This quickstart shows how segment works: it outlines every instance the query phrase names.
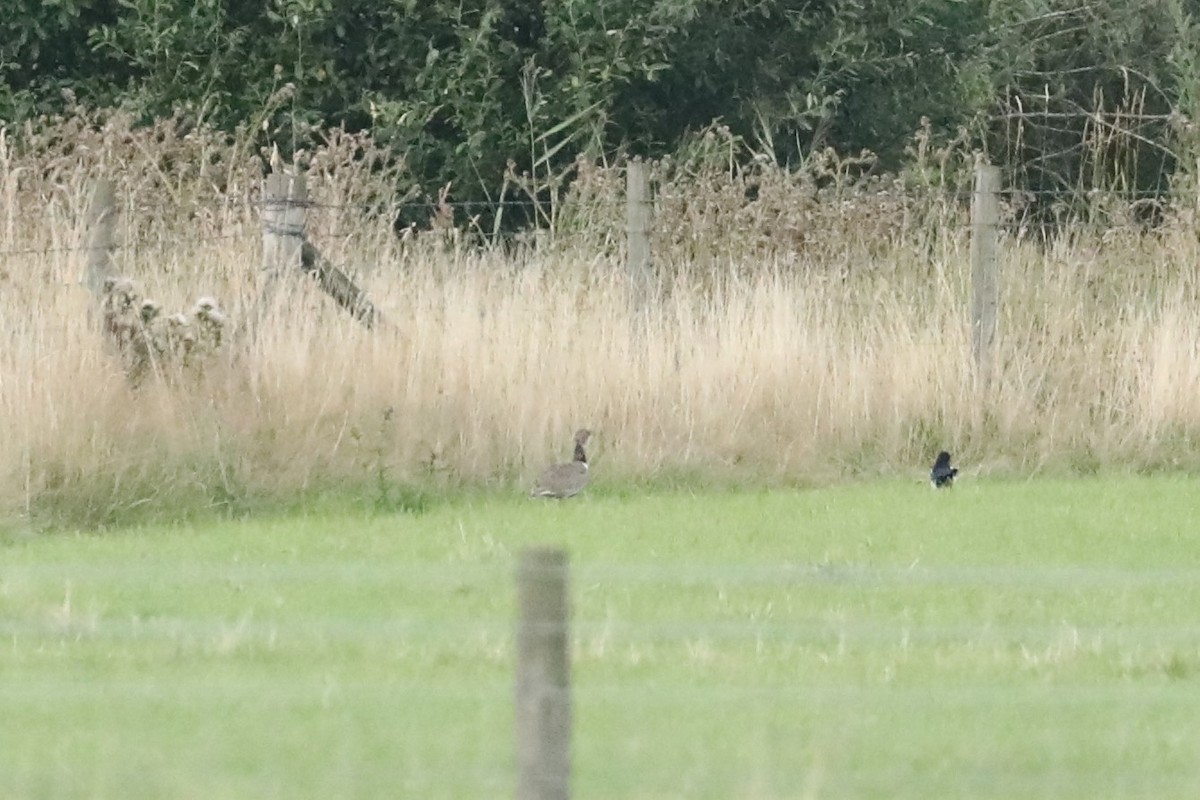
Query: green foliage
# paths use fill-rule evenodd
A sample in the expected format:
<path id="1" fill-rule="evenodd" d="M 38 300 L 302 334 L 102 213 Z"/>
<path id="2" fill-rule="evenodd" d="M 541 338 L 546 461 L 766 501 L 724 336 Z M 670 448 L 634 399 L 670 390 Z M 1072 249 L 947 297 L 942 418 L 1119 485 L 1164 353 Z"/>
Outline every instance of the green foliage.
<path id="1" fill-rule="evenodd" d="M 94 29 L 89 36 L 94 50 L 122 64 L 128 83 L 111 87 L 117 93 L 108 100 L 119 102 L 151 117 L 166 116 L 178 105 L 215 105 L 230 115 L 249 111 L 248 98 L 262 100 L 264 80 L 271 75 L 254 56 L 253 28 L 235 24 L 225 13 L 225 1 L 215 0 L 121 0 L 125 12 L 110 23 Z M 104 88 L 97 88 L 98 99 L 104 98 Z"/>
<path id="2" fill-rule="evenodd" d="M 789 165 L 828 145 L 843 153 L 869 149 L 890 169 L 905 163 L 907 138 L 928 118 L 937 137 L 956 138 L 964 125 L 997 157 L 1014 166 L 1031 165 L 1061 185 L 1094 181 L 1149 186 L 1175 167 L 1175 158 L 1155 142 L 1188 140 L 1165 122 L 1133 136 L 1081 149 L 1086 120 L 1018 134 L 991 114 L 1042 98 L 1058 111 L 1122 110 L 1159 114 L 1193 109 L 1200 72 L 1194 57 L 1194 4 L 1181 0 L 1095 4 L 1071 0 L 1034 0 L 987 4 L 958 0 L 830 0 L 799 4 L 773 0 L 577 0 L 553 3 L 510 0 L 277 0 L 264 4 L 231 4 L 221 0 L 24 0 L 17 12 L 0 20 L 0 119 L 16 120 L 65 107 L 64 88 L 88 105 L 122 104 L 151 119 L 186 109 L 228 128 L 262 117 L 261 137 L 285 151 L 308 147 L 317 128 L 371 129 L 377 140 L 391 144 L 431 199 L 448 183 L 454 200 L 479 202 L 465 213 L 485 212 L 505 197 L 554 198 L 580 156 L 595 158 L 619 152 L 658 156 L 674 152 L 689 135 L 719 120 L 748 146 L 739 158 L 762 155 Z"/>
<path id="3" fill-rule="evenodd" d="M 89 32 L 116 19 L 118 15 L 118 3 L 111 0 L 9 0 L 16 5 L 0 15 L 0 120 L 17 121 L 36 114 L 63 107 L 62 91 L 75 89 L 87 75 L 103 76 L 102 80 L 118 80 L 118 64 L 112 63 L 91 48 L 88 41 Z"/>
<path id="4" fill-rule="evenodd" d="M 1018 123 L 999 119 L 992 127 L 992 138 L 1002 160 L 1015 166 L 1021 180 L 1031 189 L 1070 189 L 1165 190 L 1179 153 L 1169 147 L 1174 137 L 1170 115 L 1179 108 L 1188 86 L 1200 78 L 1195 62 L 1181 58 L 1181 51 L 1195 45 L 1189 16 L 1177 0 L 1136 3 L 1087 4 L 1072 0 L 1028 0 L 991 6 L 993 84 L 1005 110 L 1048 115 L 1042 122 L 1031 116 Z M 1088 119 L 1089 112 L 1127 115 L 1125 120 L 1118 117 Z"/>

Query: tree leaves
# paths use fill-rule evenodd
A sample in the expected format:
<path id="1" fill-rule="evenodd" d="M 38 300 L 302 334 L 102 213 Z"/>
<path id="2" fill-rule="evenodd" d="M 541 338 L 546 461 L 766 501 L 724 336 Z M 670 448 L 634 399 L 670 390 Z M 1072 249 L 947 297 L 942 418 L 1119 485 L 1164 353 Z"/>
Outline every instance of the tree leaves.
<path id="1" fill-rule="evenodd" d="M 673 151 L 716 120 L 779 163 L 799 163 L 815 148 L 877 152 L 885 166 L 897 166 L 922 117 L 950 138 L 1010 95 L 1040 87 L 1082 108 L 1099 86 L 1112 98 L 1133 82 L 1156 93 L 1155 111 L 1181 100 L 1191 110 L 1200 94 L 1197 61 L 1184 39 L 1194 27 L 1186 0 L 1119 1 L 1035 0 L 988 4 L 964 0 L 541 0 L 275 0 L 257 5 L 215 0 L 22 0 L 15 14 L 0 18 L 0 118 L 10 120 L 64 107 L 64 86 L 84 105 L 126 105 L 149 117 L 169 115 L 182 106 L 205 107 L 209 120 L 230 129 L 265 118 L 263 138 L 287 151 L 305 146 L 313 126 L 366 130 L 391 144 L 430 195 L 450 182 L 459 201 L 492 202 L 514 187 L 507 175 L 563 176 L 581 154 L 660 156 Z M 275 102 L 283 85 L 292 86 L 285 103 Z"/>

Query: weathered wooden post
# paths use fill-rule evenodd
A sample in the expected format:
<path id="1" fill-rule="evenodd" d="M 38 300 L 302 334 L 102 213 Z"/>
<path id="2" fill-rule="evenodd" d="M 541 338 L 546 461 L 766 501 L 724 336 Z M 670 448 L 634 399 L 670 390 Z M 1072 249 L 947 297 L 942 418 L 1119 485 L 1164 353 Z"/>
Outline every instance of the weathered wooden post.
<path id="1" fill-rule="evenodd" d="M 517 567 L 518 611 L 516 693 L 516 727 L 518 771 L 517 800 L 566 800 L 569 796 L 571 721 L 569 643 L 568 563 L 565 552 L 557 549 L 531 549 L 522 553 Z"/>
<path id="2" fill-rule="evenodd" d="M 972 306 L 972 341 L 974 362 L 981 384 L 985 385 L 991 380 L 996 343 L 997 319 L 999 302 L 998 249 L 1000 170 L 980 157 L 976 162 L 971 224 Z"/>
<path id="3" fill-rule="evenodd" d="M 264 280 L 259 302 L 259 319 L 276 304 L 280 284 L 285 285 L 290 274 L 307 274 L 314 277 L 322 289 L 366 327 L 371 328 L 382 321 L 382 317 L 366 295 L 345 273 L 329 262 L 305 236 L 306 220 L 309 200 L 304 176 L 278 172 L 270 175 L 264 183 L 262 224 L 263 228 L 263 264 Z"/>
<path id="4" fill-rule="evenodd" d="M 650 242 L 652 207 L 649 178 L 647 166 L 639 157 L 629 161 L 626 172 L 627 266 L 630 286 L 636 297 L 644 299 L 652 283 L 652 256 Z"/>
<path id="5" fill-rule="evenodd" d="M 1194 162 L 1193 181 L 1193 185 L 1192 189 L 1194 196 L 1194 206 L 1193 213 L 1200 216 L 1200 157 L 1197 157 Z"/>
<path id="6" fill-rule="evenodd" d="M 263 236 L 263 256 L 262 267 L 264 279 L 259 300 L 259 318 L 272 309 L 280 285 L 289 274 L 300 274 L 308 201 L 305 176 L 274 172 L 264 181 L 262 222 Z"/>
<path id="7" fill-rule="evenodd" d="M 635 158 L 627 164 L 626 177 L 627 257 L 627 268 L 632 281 L 635 285 L 648 284 L 651 272 L 651 254 L 649 237 L 651 228 L 651 213 L 652 209 L 647 165 L 639 158 Z"/>
<path id="8" fill-rule="evenodd" d="M 362 289 L 355 284 L 352 279 L 326 259 L 315 246 L 305 240 L 302 248 L 301 267 L 305 273 L 315 276 L 321 288 L 358 321 L 370 330 L 383 320 L 381 315 Z"/>
<path id="9" fill-rule="evenodd" d="M 115 188 L 112 180 L 105 178 L 99 178 L 92 183 L 91 195 L 87 215 L 87 264 L 84 282 L 89 290 L 96 299 L 101 297 L 105 280 L 112 276 L 112 253 L 116 220 Z"/>

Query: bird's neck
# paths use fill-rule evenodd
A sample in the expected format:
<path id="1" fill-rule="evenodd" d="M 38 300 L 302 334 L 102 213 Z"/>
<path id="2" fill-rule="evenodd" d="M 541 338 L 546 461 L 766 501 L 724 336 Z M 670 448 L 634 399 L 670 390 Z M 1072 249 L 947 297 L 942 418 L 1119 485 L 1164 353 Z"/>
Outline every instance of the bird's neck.
<path id="1" fill-rule="evenodd" d="M 576 442 L 574 454 L 574 460 L 586 464 L 587 459 L 583 444 L 577 443 Z"/>

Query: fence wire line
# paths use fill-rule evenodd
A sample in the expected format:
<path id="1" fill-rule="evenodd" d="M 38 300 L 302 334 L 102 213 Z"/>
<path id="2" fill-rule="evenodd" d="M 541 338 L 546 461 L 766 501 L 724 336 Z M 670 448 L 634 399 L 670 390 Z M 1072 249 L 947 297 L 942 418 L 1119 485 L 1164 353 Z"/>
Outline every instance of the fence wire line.
<path id="1" fill-rule="evenodd" d="M 1110 189 L 1062 187 L 1032 188 L 1009 186 L 997 190 L 998 194 L 1016 203 L 1031 203 L 1040 198 L 1055 200 L 1070 198 L 1085 200 L 1107 197 L 1138 203 L 1157 200 L 1168 204 L 1173 198 L 1172 192 L 1152 189 Z M 376 214 L 404 209 L 426 209 L 436 214 L 439 207 L 479 209 L 518 207 L 537 209 L 546 205 L 530 200 L 498 200 L 487 202 L 463 201 L 410 201 L 398 204 L 350 204 L 304 201 L 294 204 L 314 210 L 352 210 Z M 273 226 L 266 228 L 257 225 L 255 231 L 197 236 L 162 237 L 115 243 L 104 249 L 120 252 L 255 239 L 261 237 L 264 231 L 291 235 L 304 230 L 298 228 Z M 1146 231 L 1148 224 L 1135 221 L 1105 222 L 1080 219 L 1065 222 L 1031 222 L 1020 219 L 1003 221 L 1001 228 L 1015 231 L 1029 226 L 1057 228 L 1074 224 L 1086 227 L 1101 227 L 1107 230 L 1125 230 Z M 895 198 L 917 204 L 939 200 L 962 203 L 972 198 L 975 192 L 970 186 L 959 189 L 926 189 L 917 195 L 898 193 Z M 0 258 L 11 259 L 20 257 L 91 252 L 97 249 L 87 244 L 41 248 L 29 247 L 0 250 Z M 476 229 L 461 232 L 466 236 L 487 241 L 517 241 L 535 238 L 539 230 L 491 231 Z M 833 195 L 829 202 L 845 202 L 889 194 L 886 189 L 877 191 L 848 189 L 844 197 L 837 198 L 838 187 L 818 189 Z M 221 207 L 274 208 L 288 203 L 274 200 L 252 199 L 233 201 L 226 198 L 212 201 Z M 653 191 L 649 202 L 690 203 L 693 197 Z M 626 198 L 609 200 L 589 199 L 589 205 L 601 204 L 622 211 L 626 205 Z M 187 208 L 194 209 L 210 207 L 203 203 L 194 202 Z M 148 204 L 140 208 L 157 210 L 161 207 Z M 964 222 L 961 227 L 968 229 L 970 222 Z M 1103 216 L 1107 210 L 1101 209 L 1097 213 Z"/>
<path id="2" fill-rule="evenodd" d="M 207 201 L 193 200 L 179 207 L 184 212 L 199 209 L 254 209 L 295 207 L 313 210 L 351 210 L 373 214 L 406 210 L 428 210 L 435 215 L 439 208 L 486 210 L 500 208 L 546 209 L 552 203 L 531 200 L 451 201 L 423 201 L 340 203 L 315 200 L 282 201 L 259 198 L 230 199 L 226 198 L 213 198 Z M 996 190 L 998 194 L 1025 198 L 1052 197 L 1138 199 L 1169 199 L 1179 194 L 1168 188 L 1117 188 L 1054 186 L 1043 187 L 1010 185 Z M 843 192 L 847 199 L 888 195 L 918 203 L 940 199 L 960 201 L 970 200 L 975 190 L 970 184 L 955 188 L 922 187 L 918 193 L 893 191 L 890 187 L 864 186 L 851 181 L 845 184 L 817 185 L 811 189 L 819 194 L 832 195 L 831 200 Z M 660 189 L 652 191 L 650 199 L 684 203 L 695 202 L 698 198 L 689 194 L 675 194 Z M 581 204 L 588 207 L 601 206 L 624 210 L 628 201 L 623 197 L 612 199 L 590 197 Z M 162 211 L 161 203 L 135 203 L 121 208 L 136 211 Z M 731 190 L 760 189 L 751 177 L 745 187 L 731 185 Z M 570 205 L 570 201 L 560 201 L 559 206 Z M 746 197 L 748 203 L 755 201 Z"/>
<path id="3" fill-rule="evenodd" d="M 600 581 L 616 581 L 626 585 L 660 585 L 665 581 L 686 586 L 711 586 L 716 587 L 834 585 L 855 586 L 966 586 L 1072 588 L 1090 587 L 1183 586 L 1200 585 L 1200 567 L 1161 567 L 1145 569 L 1077 566 L 1023 567 L 991 566 L 969 567 L 941 567 L 918 564 L 890 567 L 824 563 L 769 565 L 591 563 L 568 565 L 572 580 L 584 588 Z M 509 580 L 515 568 L 515 561 L 490 564 L 422 565 L 384 565 L 366 561 L 332 565 L 322 563 L 260 566 L 217 564 L 111 564 L 71 563 L 0 566 L 0 579 L 11 581 L 28 578 L 60 577 L 65 580 L 117 578 L 128 581 L 140 578 L 159 583 L 168 575 L 172 582 L 314 582 L 393 583 L 399 579 L 414 586 L 469 586 Z"/>
<path id="4" fill-rule="evenodd" d="M 574 605 L 582 609 L 606 595 L 672 585 L 677 591 L 707 593 L 719 603 L 704 619 L 665 611 L 659 619 L 624 619 L 615 611 L 579 613 L 567 626 L 586 648 L 588 641 L 658 643 L 725 640 L 820 645 L 838 639 L 854 643 L 987 645 L 1057 641 L 1065 634 L 1112 645 L 1124 642 L 1190 642 L 1200 638 L 1200 624 L 1164 625 L 1153 622 L 1130 622 L 1116 628 L 1096 622 L 1061 620 L 984 620 L 982 624 L 954 624 L 903 620 L 879 622 L 821 618 L 819 609 L 810 620 L 776 620 L 767 608 L 737 608 L 726 592 L 741 592 L 740 603 L 762 600 L 755 590 L 815 590 L 831 596 L 875 591 L 938 588 L 1054 594 L 1084 591 L 1124 594 L 1133 591 L 1171 592 L 1200 584 L 1200 568 L 1165 567 L 1130 570 L 1107 567 L 876 567 L 841 565 L 727 565 L 587 564 L 570 567 Z M 476 641 L 481 636 L 509 642 L 514 631 L 509 616 L 490 615 L 464 620 L 433 620 L 396 615 L 370 617 L 315 614 L 296 620 L 274 620 L 269 613 L 214 620 L 169 614 L 111 617 L 89 612 L 83 605 L 73 616 L 0 619 L 0 635 L 7 638 L 130 639 L 227 637 L 285 647 L 295 640 L 350 641 L 378 635 L 411 642 Z M 62 584 L 64 593 L 85 597 L 89 580 L 119 580 L 125 585 L 155 584 L 237 586 L 243 591 L 286 585 L 295 588 L 313 584 L 353 584 L 359 591 L 401 582 L 415 590 L 490 591 L 511 581 L 515 565 L 387 566 L 364 562 L 350 565 L 311 564 L 250 567 L 241 565 L 96 565 L 92 564 L 12 565 L 0 569 L 0 583 L 17 589 L 32 582 Z"/>
<path id="5" fill-rule="evenodd" d="M 99 248 L 83 244 L 75 246 L 64 246 L 41 248 L 25 248 L 10 250 L 0 250 L 0 257 L 14 258 L 28 256 L 73 254 L 94 252 L 98 250 L 113 251 L 134 251 L 154 249 L 165 249 L 172 246 L 201 244 L 241 240 L 261 240 L 262 232 L 246 233 L 217 234 L 202 236 L 158 237 L 151 239 L 141 239 L 130 242 L 117 242 L 103 248 Z"/>
<path id="6" fill-rule="evenodd" d="M 967 647 L 1042 647 L 1061 642 L 1065 638 L 1078 639 L 1082 649 L 1153 643 L 1159 645 L 1193 643 L 1200 635 L 1200 625 L 1124 624 L 1118 627 L 1096 623 L 985 621 L 973 624 L 947 624 L 902 621 L 862 622 L 826 619 L 786 622 L 764 618 L 732 620 L 678 617 L 667 621 L 585 617 L 572 618 L 565 627 L 583 653 L 628 645 L 693 645 L 697 643 L 739 643 L 821 647 L 862 646 L 908 649 L 914 647 L 960 645 Z M 72 620 L 34 619 L 0 619 L 0 635 L 14 643 L 38 640 L 105 641 L 189 641 L 199 646 L 215 640 L 279 649 L 359 642 L 389 642 L 398 646 L 452 644 L 457 650 L 491 650 L 498 646 L 507 651 L 515 646 L 514 624 L 508 617 L 478 618 L 470 621 L 396 618 L 328 617 L 282 620 L 242 617 L 217 620 L 161 615 L 139 619 L 102 617 L 92 618 L 82 610 Z"/>
<path id="7" fill-rule="evenodd" d="M 426 210 L 435 215 L 440 208 L 463 209 L 483 211 L 499 208 L 545 209 L 553 204 L 534 200 L 446 201 L 429 200 L 422 201 L 343 203 L 316 200 L 286 201 L 251 198 L 234 200 L 215 198 L 210 201 L 191 201 L 183 209 L 230 208 L 267 208 L 296 207 L 314 210 L 351 210 L 374 214 L 407 210 Z M 1052 197 L 1138 199 L 1171 199 L 1172 189 L 1128 189 L 1057 186 L 1043 187 L 1007 186 L 996 191 L 1000 194 L 1027 198 Z M 896 197 L 909 199 L 915 203 L 941 199 L 960 201 L 968 200 L 975 194 L 972 185 L 956 188 L 923 187 L 918 194 L 896 192 Z M 891 193 L 890 189 L 859 186 L 852 181 L 844 185 L 817 186 L 813 189 L 819 193 L 835 195 L 843 191 L 848 198 L 877 196 L 881 193 Z M 697 201 L 694 195 L 672 193 L 660 190 L 651 192 L 651 199 L 685 203 Z M 582 204 L 588 207 L 601 206 L 623 210 L 627 202 L 625 198 L 607 199 L 590 197 Z M 160 204 L 134 204 L 133 210 L 161 210 Z M 755 187 L 752 178 L 747 187 L 730 186 L 734 190 Z"/>
<path id="8" fill-rule="evenodd" d="M 314 210 L 350 210 L 375 214 L 405 210 L 424 210 L 436 213 L 440 208 L 463 209 L 484 211 L 499 208 L 545 209 L 553 203 L 529 199 L 460 200 L 436 200 L 374 201 L 343 203 L 312 199 L 296 200 L 215 197 L 209 200 L 192 200 L 180 206 L 183 210 L 202 209 L 255 209 L 297 207 Z M 1112 197 L 1119 199 L 1140 198 L 1171 198 L 1171 188 L 1154 189 L 1053 186 L 1010 186 L 997 190 L 1000 194 L 1033 197 L 1075 197 L 1079 198 Z M 918 194 L 897 193 L 897 197 L 909 197 L 915 202 L 940 199 L 968 200 L 975 191 L 971 185 L 958 187 L 922 187 Z M 857 191 L 869 196 L 888 190 L 862 185 L 851 180 L 843 184 L 817 185 L 812 188 L 819 193 L 835 194 L 843 190 L 852 198 Z M 692 195 L 652 190 L 652 199 L 676 202 L 689 202 L 697 199 Z M 589 197 L 585 205 L 624 209 L 627 200 L 623 197 L 613 199 Z M 153 203 L 134 203 L 122 207 L 128 210 L 159 211 L 163 206 Z M 754 176 L 747 176 L 747 187 L 730 185 L 730 189 L 756 188 Z M 964 178 L 964 183 L 970 183 L 970 178 Z"/>
<path id="9" fill-rule="evenodd" d="M 221 242 L 261 240 L 263 234 L 259 231 L 254 233 L 241 233 L 179 238 L 166 237 L 113 243 L 110 247 L 98 248 L 86 245 L 33 248 L 29 247 L 0 251 L 0 259 L 13 259 L 25 257 L 81 254 L 103 249 L 109 252 L 136 252 L 152 250 L 165 250 L 174 246 L 200 245 Z M 1051 221 L 1044 222 L 1018 218 L 1000 223 L 997 227 L 1013 237 L 1032 229 L 1051 231 L 1069 231 L 1077 229 L 1094 232 L 1127 231 L 1146 233 L 1153 231 L 1153 224 L 1134 222 L 1073 221 L 1066 223 Z M 465 231 L 462 235 L 467 241 L 533 243 L 536 238 L 536 231 Z M 971 231 L 972 223 L 965 221 L 952 227 L 961 232 Z M 686 241 L 673 247 L 686 247 Z M 559 237 L 573 235 L 558 233 Z"/>
<path id="10" fill-rule="evenodd" d="M 599 678 L 572 682 L 572 697 L 598 701 L 614 698 L 636 698 L 658 705 L 709 700 L 733 702 L 751 699 L 788 698 L 834 706 L 850 701 L 873 698 L 922 705 L 940 701 L 946 705 L 991 705 L 1005 702 L 1067 704 L 1113 703 L 1114 698 L 1151 702 L 1177 703 L 1182 696 L 1200 694 L 1200 684 L 1176 682 L 1155 684 L 1131 683 L 1117 687 L 1102 685 L 1026 684 L 1009 686 L 990 684 L 955 686 L 846 684 L 742 683 L 727 681 L 701 684 L 630 679 L 626 681 Z M 330 690 L 326 677 L 305 681 L 281 681 L 276 677 L 259 679 L 227 676 L 189 678 L 175 675 L 166 684 L 141 679 L 106 679 L 102 689 L 131 698 L 159 700 L 186 694 L 290 698 L 306 698 Z M 336 691 L 427 695 L 448 700 L 472 700 L 504 698 L 512 688 L 511 679 L 479 676 L 450 682 L 432 679 L 406 680 L 392 678 L 337 680 Z M 31 676 L 20 684 L 0 683 L 0 697 L 7 702 L 35 703 L 51 699 L 95 699 L 97 686 L 77 679 Z M 646 709 L 627 705 L 624 712 L 636 716 Z"/>

